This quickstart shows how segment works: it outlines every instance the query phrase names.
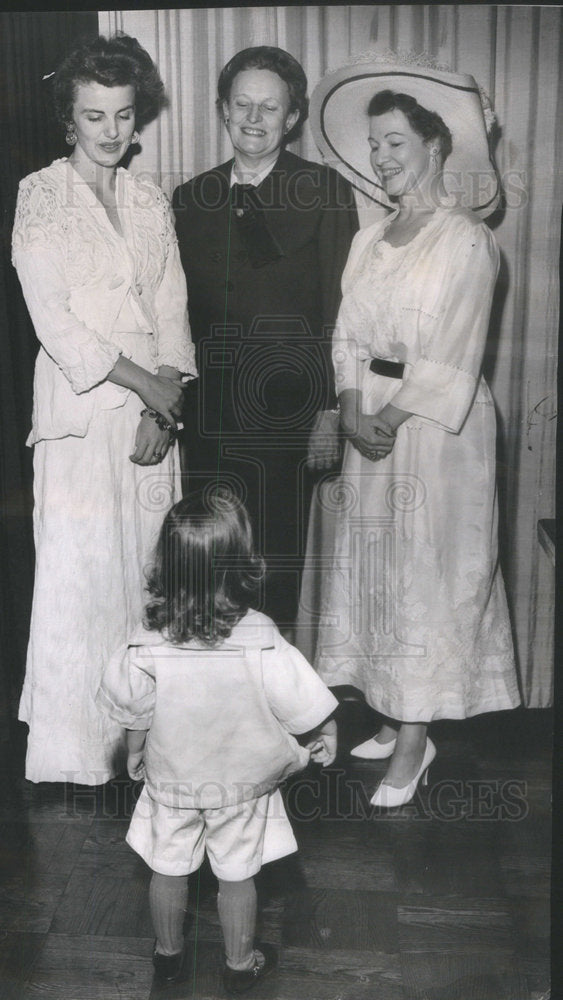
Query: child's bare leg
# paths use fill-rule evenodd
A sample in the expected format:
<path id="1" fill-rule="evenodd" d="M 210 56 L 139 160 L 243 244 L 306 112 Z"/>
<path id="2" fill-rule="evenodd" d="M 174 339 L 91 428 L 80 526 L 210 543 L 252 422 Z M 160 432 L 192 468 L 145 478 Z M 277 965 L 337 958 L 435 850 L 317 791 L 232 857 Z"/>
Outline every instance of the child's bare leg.
<path id="1" fill-rule="evenodd" d="M 255 963 L 253 945 L 255 932 L 257 909 L 257 896 L 253 877 L 239 882 L 226 881 L 219 879 L 218 912 L 225 944 L 226 962 L 230 968 L 238 971 L 252 969 Z"/>
<path id="2" fill-rule="evenodd" d="M 175 955 L 182 951 L 184 942 L 183 935 L 183 927 L 188 898 L 188 876 L 169 876 L 153 872 L 149 890 L 150 910 L 156 937 L 156 950 L 159 954 L 168 955 Z"/>

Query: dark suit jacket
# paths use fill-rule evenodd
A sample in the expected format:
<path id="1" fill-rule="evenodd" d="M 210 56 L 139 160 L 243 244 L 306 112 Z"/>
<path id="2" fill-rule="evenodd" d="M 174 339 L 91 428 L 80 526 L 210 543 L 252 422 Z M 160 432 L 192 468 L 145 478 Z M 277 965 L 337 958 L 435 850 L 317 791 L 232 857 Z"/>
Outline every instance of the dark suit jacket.
<path id="1" fill-rule="evenodd" d="M 352 238 L 359 227 L 352 186 L 335 171 L 282 150 L 274 169 L 256 189 L 265 224 L 280 255 L 265 263 L 253 263 L 238 220 L 230 205 L 231 160 L 176 188 L 173 200 L 181 256 L 187 279 L 190 322 L 198 357 L 200 378 L 189 390 L 199 396 L 199 417 L 203 436 L 259 437 L 280 434 L 302 435 L 305 440 L 316 410 L 335 406 L 332 366 L 330 360 L 331 336 L 341 297 L 340 282 Z"/>
<path id="2" fill-rule="evenodd" d="M 341 276 L 358 223 L 352 187 L 337 172 L 283 151 L 270 175 L 252 192 L 253 210 L 240 220 L 231 204 L 231 161 L 202 174 L 176 189 L 173 199 L 181 257 L 187 280 L 190 323 L 196 348 L 199 377 L 186 387 L 186 416 L 183 449 L 190 489 L 218 479 L 242 495 L 253 520 L 257 547 L 268 559 L 269 572 L 263 606 L 280 624 L 294 620 L 313 480 L 306 467 L 307 440 L 316 411 L 335 405 L 332 364 L 330 360 L 331 336 L 341 297 Z M 248 220 L 258 223 L 249 229 Z"/>

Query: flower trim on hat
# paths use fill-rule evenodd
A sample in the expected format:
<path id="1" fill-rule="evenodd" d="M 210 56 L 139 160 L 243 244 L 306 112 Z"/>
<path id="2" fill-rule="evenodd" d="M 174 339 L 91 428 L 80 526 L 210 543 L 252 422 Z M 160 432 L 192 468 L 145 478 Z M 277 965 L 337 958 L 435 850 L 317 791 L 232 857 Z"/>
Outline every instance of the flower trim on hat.
<path id="1" fill-rule="evenodd" d="M 416 52 L 412 50 L 401 49 L 395 50 L 390 49 L 382 50 L 368 49 L 352 59 L 349 65 L 355 65 L 365 63 L 380 63 L 384 65 L 413 66 L 434 70 L 440 72 L 451 73 L 455 72 L 448 65 L 438 62 L 436 58 L 427 52 Z M 497 118 L 492 106 L 491 100 L 486 90 L 477 83 L 487 135 L 490 135 Z"/>

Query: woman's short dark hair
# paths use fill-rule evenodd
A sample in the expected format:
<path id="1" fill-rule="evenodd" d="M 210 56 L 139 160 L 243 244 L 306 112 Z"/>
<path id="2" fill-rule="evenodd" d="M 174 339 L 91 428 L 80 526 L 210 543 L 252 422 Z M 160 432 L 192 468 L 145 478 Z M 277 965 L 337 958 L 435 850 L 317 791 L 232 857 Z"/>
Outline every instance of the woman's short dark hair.
<path id="1" fill-rule="evenodd" d="M 238 73 L 250 69 L 268 70 L 278 75 L 287 84 L 290 100 L 289 111 L 299 111 L 299 117 L 295 125 L 284 138 L 284 142 L 290 142 L 298 138 L 303 124 L 308 116 L 307 78 L 301 65 L 294 57 L 284 50 L 273 46 L 257 46 L 244 49 L 234 55 L 223 68 L 219 76 L 217 105 L 220 110 L 223 102 L 228 101 L 233 82 Z"/>
<path id="2" fill-rule="evenodd" d="M 135 126 L 140 129 L 153 120 L 167 103 L 163 84 L 158 71 L 149 54 L 136 39 L 125 34 L 118 34 L 109 38 L 98 36 L 82 41 L 64 60 L 55 73 L 54 82 L 54 94 L 55 112 L 59 121 L 64 124 L 72 120 L 72 110 L 76 95 L 76 84 L 96 82 L 106 87 L 133 85 L 135 92 Z"/>
<path id="3" fill-rule="evenodd" d="M 257 592 L 265 571 L 263 559 L 255 553 L 251 525 L 245 508 L 228 487 L 219 485 L 192 493 L 175 505 L 166 516 L 157 542 L 153 567 L 148 574 L 148 590 L 152 597 L 145 609 L 145 624 L 149 629 L 163 631 L 172 642 L 182 642 L 197 639 L 211 646 L 229 636 L 235 624 L 244 616 Z"/>
<path id="4" fill-rule="evenodd" d="M 427 110 L 418 103 L 414 97 L 403 93 L 397 93 L 390 90 L 384 90 L 374 95 L 368 106 L 368 117 L 375 117 L 394 110 L 399 110 L 404 113 L 412 129 L 425 141 L 440 140 L 440 148 L 443 163 L 452 150 L 452 137 L 450 131 L 442 119 L 437 113 Z"/>

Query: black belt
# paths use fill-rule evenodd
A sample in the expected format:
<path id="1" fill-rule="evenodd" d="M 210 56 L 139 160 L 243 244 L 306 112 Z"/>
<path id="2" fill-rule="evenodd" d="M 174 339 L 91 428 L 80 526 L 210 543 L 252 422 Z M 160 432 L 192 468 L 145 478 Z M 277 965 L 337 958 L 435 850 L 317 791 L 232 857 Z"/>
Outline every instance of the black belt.
<path id="1" fill-rule="evenodd" d="M 370 363 L 370 371 L 376 374 L 391 378 L 402 379 L 405 366 L 403 363 L 394 362 L 377 358 L 373 358 Z"/>

